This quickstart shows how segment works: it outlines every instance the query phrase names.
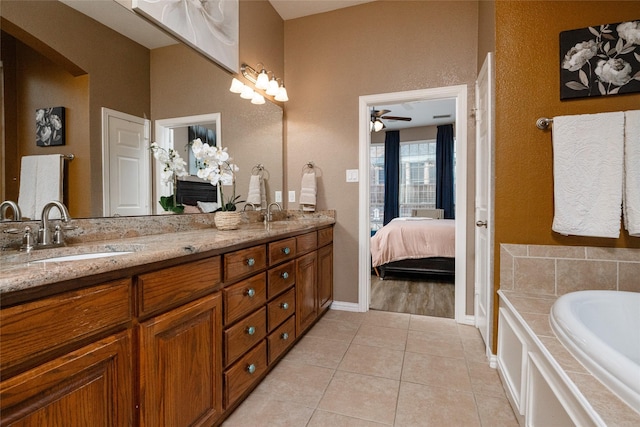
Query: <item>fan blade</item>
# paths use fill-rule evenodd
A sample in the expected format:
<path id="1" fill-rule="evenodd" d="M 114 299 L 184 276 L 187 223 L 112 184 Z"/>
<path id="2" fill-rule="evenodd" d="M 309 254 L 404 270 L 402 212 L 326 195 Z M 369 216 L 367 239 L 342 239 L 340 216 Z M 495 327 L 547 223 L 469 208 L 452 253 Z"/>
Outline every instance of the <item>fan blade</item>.
<path id="1" fill-rule="evenodd" d="M 406 121 L 410 121 L 413 119 L 409 117 L 404 117 L 388 116 L 384 116 L 379 118 L 382 118 L 380 119 L 393 120 Z"/>
<path id="2" fill-rule="evenodd" d="M 376 117 L 381 117 L 381 116 L 390 112 L 392 111 L 390 110 L 374 110 L 376 109 L 372 110 L 372 115 Z"/>

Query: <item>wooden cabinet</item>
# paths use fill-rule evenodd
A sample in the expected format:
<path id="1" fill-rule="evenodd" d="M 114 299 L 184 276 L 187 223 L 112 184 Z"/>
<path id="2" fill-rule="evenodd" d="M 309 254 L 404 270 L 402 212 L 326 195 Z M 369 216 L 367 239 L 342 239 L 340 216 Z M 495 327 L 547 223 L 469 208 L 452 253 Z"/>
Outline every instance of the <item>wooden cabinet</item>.
<path id="1" fill-rule="evenodd" d="M 151 427 L 161 426 L 172 427 L 198 425 L 210 425 L 222 415 L 222 386 L 221 382 L 222 362 L 221 352 L 222 314 L 222 299 L 219 293 L 215 293 L 151 319 L 140 326 L 140 425 Z"/>
<path id="2" fill-rule="evenodd" d="M 296 333 L 299 336 L 309 328 L 316 319 L 317 310 L 316 308 L 317 266 L 317 254 L 315 251 L 296 259 Z"/>
<path id="3" fill-rule="evenodd" d="M 318 293 L 318 314 L 325 312 L 330 306 L 333 300 L 333 245 L 329 243 L 329 245 L 322 247 L 318 250 L 318 285 L 317 289 Z"/>
<path id="4" fill-rule="evenodd" d="M 131 335 L 129 330 L 103 339 L 71 352 L 11 378 L 0 383 L 1 426 L 67 426 L 72 427 L 101 426 L 105 427 L 134 425 L 132 377 Z"/>
<path id="5" fill-rule="evenodd" d="M 100 284 L 97 278 L 82 279 L 75 288 L 0 309 L 0 425 L 131 426 L 217 426 L 243 399 L 331 304 L 333 281 L 332 226 L 323 229 L 274 240 L 225 253 L 215 253 L 208 257 L 195 256 L 181 264 L 160 268 L 156 265 L 110 274 L 115 280 Z"/>

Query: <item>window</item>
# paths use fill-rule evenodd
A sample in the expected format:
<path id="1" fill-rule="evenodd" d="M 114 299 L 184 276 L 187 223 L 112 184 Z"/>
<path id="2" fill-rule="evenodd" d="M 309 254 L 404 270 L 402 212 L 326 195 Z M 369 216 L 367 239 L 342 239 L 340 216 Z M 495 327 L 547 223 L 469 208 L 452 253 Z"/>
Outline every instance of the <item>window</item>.
<path id="1" fill-rule="evenodd" d="M 426 140 L 422 141 L 402 142 L 400 148 L 400 186 L 399 191 L 400 217 L 410 217 L 412 209 L 423 208 L 435 208 L 436 200 L 436 140 Z M 384 144 L 370 144 L 370 223 L 372 231 L 382 228 L 384 208 Z M 455 167 L 455 147 L 454 149 L 454 169 Z"/>

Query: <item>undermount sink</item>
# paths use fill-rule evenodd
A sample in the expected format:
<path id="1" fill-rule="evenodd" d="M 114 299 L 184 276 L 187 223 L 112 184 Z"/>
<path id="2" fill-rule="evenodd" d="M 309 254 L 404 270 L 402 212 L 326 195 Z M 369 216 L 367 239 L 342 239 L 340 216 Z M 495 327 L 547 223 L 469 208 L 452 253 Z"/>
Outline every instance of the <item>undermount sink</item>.
<path id="1" fill-rule="evenodd" d="M 123 255 L 134 253 L 131 251 L 114 251 L 110 252 L 97 252 L 77 254 L 47 258 L 38 260 L 32 262 L 36 263 L 53 262 L 62 262 L 84 260 L 107 257 Z"/>

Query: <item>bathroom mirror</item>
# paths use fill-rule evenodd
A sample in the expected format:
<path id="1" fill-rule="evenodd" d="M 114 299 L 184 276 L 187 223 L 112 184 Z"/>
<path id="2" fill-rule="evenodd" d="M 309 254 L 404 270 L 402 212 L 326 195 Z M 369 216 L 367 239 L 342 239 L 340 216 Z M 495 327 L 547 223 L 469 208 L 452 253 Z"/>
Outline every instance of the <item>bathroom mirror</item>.
<path id="1" fill-rule="evenodd" d="M 75 218 L 103 217 L 101 135 L 100 108 L 105 107 L 142 117 L 166 120 L 219 113 L 222 125 L 219 132 L 220 139 L 240 168 L 236 181 L 237 193 L 246 197 L 253 167 L 262 163 L 266 169 L 268 199 L 273 200 L 275 191 L 281 191 L 283 186 L 283 116 L 281 107 L 268 101 L 265 105 L 253 105 L 228 91 L 232 75 L 181 44 L 149 50 L 139 45 L 137 51 L 122 53 L 112 47 L 122 40 L 123 36 L 59 2 L 43 1 L 33 8 L 33 19 L 17 9 L 34 2 L 3 1 L 2 14 L 3 57 L 7 30 L 17 40 L 21 49 L 32 49 L 29 53 L 18 53 L 33 63 L 40 64 L 45 61 L 34 56 L 41 53 L 30 48 L 35 44 L 51 48 L 51 38 L 57 38 L 58 49 L 45 58 L 57 57 L 72 83 L 58 90 L 67 96 L 63 102 L 67 107 L 67 121 L 72 133 L 66 146 L 48 148 L 46 154 L 72 152 L 76 157 L 68 166 L 71 172 L 67 188 L 70 214 Z M 18 84 L 10 79 L 22 74 L 20 68 L 11 71 L 5 61 L 2 67 L 4 86 L 2 115 L 5 123 L 18 123 L 19 129 L 4 129 L 2 162 L 5 197 L 17 201 L 17 184 L 11 189 L 12 182 L 20 176 L 19 166 L 21 155 L 40 154 L 31 140 L 35 101 L 24 107 L 8 91 Z M 4 18 L 5 14 L 18 13 L 28 29 L 14 28 Z M 72 54 L 79 44 L 85 49 L 77 58 Z M 96 67 L 95 62 L 110 56 L 113 60 Z M 95 9 L 112 2 L 92 2 Z M 86 43 L 70 43 L 71 38 L 86 40 Z M 101 58 L 95 58 L 96 54 L 86 50 L 99 51 Z M 96 46 L 96 39 L 109 41 Z M 75 207 L 79 200 L 87 206 Z M 150 123 L 153 130 L 156 126 L 155 120 Z M 15 33 L 28 39 L 23 41 Z M 143 18 L 133 14 L 142 23 Z M 151 142 L 157 138 L 152 133 Z M 35 38 L 34 33 L 44 34 Z"/>

